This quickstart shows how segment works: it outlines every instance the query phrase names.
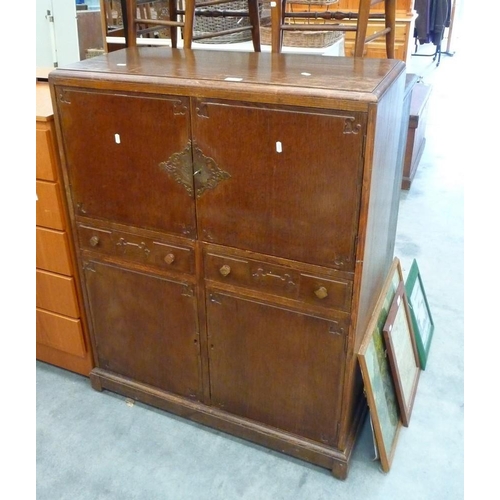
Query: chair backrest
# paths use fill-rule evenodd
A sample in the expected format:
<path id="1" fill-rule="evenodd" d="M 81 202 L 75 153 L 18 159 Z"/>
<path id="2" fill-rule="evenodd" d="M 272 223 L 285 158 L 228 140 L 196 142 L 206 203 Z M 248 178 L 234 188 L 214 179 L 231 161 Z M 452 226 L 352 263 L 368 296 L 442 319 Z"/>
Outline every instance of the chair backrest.
<path id="1" fill-rule="evenodd" d="M 177 34 L 179 27 L 183 33 L 183 48 L 192 48 L 192 42 L 197 40 L 217 37 L 249 30 L 252 34 L 253 47 L 255 51 L 260 51 L 260 23 L 259 0 L 247 0 L 247 9 L 236 10 L 232 9 L 224 10 L 217 7 L 234 2 L 234 0 L 184 0 L 184 9 L 179 6 L 179 0 L 168 0 L 168 8 L 169 14 L 168 19 L 159 19 L 155 16 L 151 15 L 153 4 L 164 3 L 157 0 L 121 0 L 126 34 L 126 45 L 132 47 L 137 45 L 137 37 L 146 36 L 150 33 L 162 29 L 169 28 L 172 47 L 177 48 Z M 240 18 L 247 17 L 251 20 L 249 24 L 228 29 L 194 35 L 194 26 L 195 16 L 204 17 L 231 17 Z"/>
<path id="2" fill-rule="evenodd" d="M 385 37 L 387 57 L 391 59 L 395 58 L 395 36 L 396 0 L 360 0 L 358 12 L 334 11 L 328 9 L 323 11 L 317 9 L 309 12 L 292 12 L 288 7 L 287 0 L 278 0 L 271 2 L 271 52 L 281 52 L 283 45 L 283 35 L 285 31 L 323 31 L 356 32 L 354 57 L 363 57 L 366 44 L 380 37 Z M 385 28 L 371 35 L 367 35 L 368 23 L 370 19 L 385 19 Z M 384 3 L 384 13 L 375 13 L 371 10 L 375 5 Z M 355 24 L 343 24 L 339 22 L 346 19 L 356 20 Z M 316 21 L 324 21 L 320 24 Z"/>

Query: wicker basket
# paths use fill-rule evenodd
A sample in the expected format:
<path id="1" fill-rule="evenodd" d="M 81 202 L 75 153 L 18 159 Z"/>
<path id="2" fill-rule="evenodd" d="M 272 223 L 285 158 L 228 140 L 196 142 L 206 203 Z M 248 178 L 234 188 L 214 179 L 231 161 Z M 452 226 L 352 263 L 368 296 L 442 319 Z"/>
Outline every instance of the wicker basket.
<path id="1" fill-rule="evenodd" d="M 195 16 L 194 31 L 194 36 L 217 32 L 251 25 L 249 17 L 211 17 Z M 252 39 L 250 30 L 209 38 L 196 40 L 197 43 L 214 44 L 234 43 L 247 41 Z M 246 0 L 241 0 L 230 2 L 219 7 L 220 10 L 241 12 L 248 10 L 248 4 Z M 215 8 L 211 7 L 204 9 L 200 7 L 196 11 L 204 10 L 208 11 Z"/>
<path id="2" fill-rule="evenodd" d="M 284 31 L 283 36 L 283 46 L 291 47 L 314 48 L 319 48 L 328 47 L 343 37 L 344 32 L 340 31 Z M 264 45 L 271 45 L 271 28 L 267 26 L 261 26 L 260 30 L 261 36 L 261 43 Z"/>

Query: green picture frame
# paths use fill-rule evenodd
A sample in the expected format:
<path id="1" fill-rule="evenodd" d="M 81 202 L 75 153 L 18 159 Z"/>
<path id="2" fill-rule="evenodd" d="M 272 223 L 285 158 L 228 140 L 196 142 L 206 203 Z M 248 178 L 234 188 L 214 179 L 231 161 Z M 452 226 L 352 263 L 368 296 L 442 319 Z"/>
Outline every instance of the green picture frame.
<path id="1" fill-rule="evenodd" d="M 357 354 L 362 376 L 374 434 L 382 469 L 385 472 L 389 472 L 394 456 L 400 430 L 403 424 L 401 419 L 397 394 L 387 353 L 383 333 L 383 329 L 399 285 L 405 283 L 399 259 L 395 256 L 378 298 Z"/>
<path id="2" fill-rule="evenodd" d="M 410 268 L 405 284 L 405 288 L 416 342 L 420 361 L 420 366 L 422 370 L 426 369 L 427 364 L 435 327 L 422 279 L 416 259 L 414 259 Z"/>

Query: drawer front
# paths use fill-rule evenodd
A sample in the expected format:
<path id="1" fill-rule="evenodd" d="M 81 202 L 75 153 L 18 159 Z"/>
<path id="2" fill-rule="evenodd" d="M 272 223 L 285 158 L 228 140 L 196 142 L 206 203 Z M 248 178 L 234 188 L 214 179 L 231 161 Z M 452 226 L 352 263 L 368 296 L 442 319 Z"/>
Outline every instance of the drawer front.
<path id="1" fill-rule="evenodd" d="M 51 124 L 46 123 L 36 123 L 36 178 L 40 179 L 53 181 L 57 180 L 56 161 Z"/>
<path id="2" fill-rule="evenodd" d="M 175 245 L 162 239 L 140 236 L 120 231 L 98 228 L 78 223 L 78 235 L 81 248 L 123 258 L 127 261 L 150 265 L 158 268 L 188 273 L 194 273 L 194 253 L 192 248 L 185 246 Z"/>
<path id="3" fill-rule="evenodd" d="M 238 286 L 256 288 L 264 292 L 290 298 L 296 298 L 298 294 L 300 274 L 295 271 L 274 265 L 270 265 L 249 260 L 233 258 L 212 254 L 207 254 L 205 261 L 205 275 L 207 279 Z"/>
<path id="4" fill-rule="evenodd" d="M 74 278 L 36 269 L 36 307 L 54 312 L 77 319 L 80 315 L 78 302 L 76 292 Z"/>
<path id="5" fill-rule="evenodd" d="M 61 194 L 58 183 L 36 180 L 36 194 L 37 198 L 36 209 L 36 225 L 62 230 L 65 229 L 65 223 L 63 215 L 63 209 L 61 197 Z"/>
<path id="6" fill-rule="evenodd" d="M 348 312 L 350 308 L 350 304 L 352 293 L 352 284 L 349 280 L 327 278 L 305 273 L 283 266 L 256 261 L 249 259 L 243 259 L 208 253 L 205 257 L 205 273 L 206 279 L 235 286 L 239 286 L 249 288 L 273 295 L 292 299 L 318 306 L 336 309 Z"/>
<path id="7" fill-rule="evenodd" d="M 352 295 L 352 282 L 344 280 L 337 280 L 305 274 L 301 274 L 301 279 L 299 297 L 300 300 L 315 305 L 322 305 L 326 307 L 338 309 L 345 311 L 350 311 L 350 307 Z"/>
<path id="8" fill-rule="evenodd" d="M 71 318 L 39 309 L 36 310 L 36 342 L 79 357 L 84 357 L 86 352 L 83 336 L 81 321 L 76 319 Z"/>
<path id="9" fill-rule="evenodd" d="M 73 274 L 67 233 L 46 228 L 36 227 L 36 267 L 42 269 L 70 276 Z"/>

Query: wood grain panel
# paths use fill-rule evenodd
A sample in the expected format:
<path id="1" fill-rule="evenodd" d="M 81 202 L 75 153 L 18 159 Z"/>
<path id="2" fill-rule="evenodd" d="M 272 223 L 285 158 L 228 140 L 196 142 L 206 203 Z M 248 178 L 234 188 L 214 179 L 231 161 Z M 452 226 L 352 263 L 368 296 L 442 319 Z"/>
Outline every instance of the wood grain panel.
<path id="1" fill-rule="evenodd" d="M 76 293 L 74 278 L 53 273 L 38 269 L 36 271 L 36 307 L 55 312 L 78 320 L 80 314 Z"/>
<path id="2" fill-rule="evenodd" d="M 37 197 L 36 208 L 36 225 L 60 230 L 64 230 L 66 227 L 64 216 L 64 211 L 59 183 L 36 180 L 36 193 Z"/>
<path id="3" fill-rule="evenodd" d="M 56 163 L 52 133 L 52 126 L 51 122 L 46 122 L 38 123 L 37 121 L 36 128 L 36 178 L 39 179 L 54 181 L 57 179 Z"/>
<path id="4" fill-rule="evenodd" d="M 83 335 L 81 323 L 80 319 L 74 319 L 37 308 L 36 313 L 36 338 L 37 342 L 64 352 L 81 357 L 85 356 L 86 351 L 83 339 Z"/>
<path id="5" fill-rule="evenodd" d="M 70 258 L 68 237 L 66 232 L 59 231 L 40 227 L 36 227 L 36 267 L 50 271 L 63 274 L 69 276 L 73 274 L 72 264 Z"/>

